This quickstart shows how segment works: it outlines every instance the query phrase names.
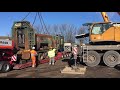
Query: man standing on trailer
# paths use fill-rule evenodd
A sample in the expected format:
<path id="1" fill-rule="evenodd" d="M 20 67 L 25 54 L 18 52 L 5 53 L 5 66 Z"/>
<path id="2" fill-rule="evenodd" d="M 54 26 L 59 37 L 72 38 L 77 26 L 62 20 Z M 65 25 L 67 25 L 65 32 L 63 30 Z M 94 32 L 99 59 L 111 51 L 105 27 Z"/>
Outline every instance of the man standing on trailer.
<path id="1" fill-rule="evenodd" d="M 30 51 L 31 55 L 32 65 L 32 67 L 36 67 L 36 60 L 37 52 L 35 51 L 35 47 L 32 47 L 32 50 Z"/>

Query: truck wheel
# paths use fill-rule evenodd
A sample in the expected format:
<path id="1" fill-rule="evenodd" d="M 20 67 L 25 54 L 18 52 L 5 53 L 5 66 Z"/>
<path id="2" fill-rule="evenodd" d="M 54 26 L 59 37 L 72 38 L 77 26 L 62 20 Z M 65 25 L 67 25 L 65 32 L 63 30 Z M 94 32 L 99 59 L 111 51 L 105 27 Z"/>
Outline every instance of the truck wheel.
<path id="1" fill-rule="evenodd" d="M 0 73 L 2 69 L 2 67 L 4 63 L 3 61 L 0 61 Z"/>
<path id="2" fill-rule="evenodd" d="M 115 65 L 119 64 L 120 60 L 120 54 L 116 51 L 108 51 L 104 54 L 103 59 L 103 61 L 107 66 L 112 67 L 117 66 Z"/>
<path id="3" fill-rule="evenodd" d="M 88 51 L 88 58 L 87 62 L 85 62 L 86 65 L 92 67 L 93 67 L 97 66 L 100 62 L 100 55 L 95 51 Z"/>
<path id="4" fill-rule="evenodd" d="M 4 73 L 10 71 L 12 67 L 9 62 L 5 61 L 2 66 L 1 72 L 2 71 Z"/>

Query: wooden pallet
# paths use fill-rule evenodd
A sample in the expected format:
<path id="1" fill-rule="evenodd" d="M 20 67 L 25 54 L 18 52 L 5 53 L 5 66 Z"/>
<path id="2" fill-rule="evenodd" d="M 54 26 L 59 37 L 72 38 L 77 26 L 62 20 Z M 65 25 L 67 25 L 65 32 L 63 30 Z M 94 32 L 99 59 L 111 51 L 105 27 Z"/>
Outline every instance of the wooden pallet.
<path id="1" fill-rule="evenodd" d="M 61 69 L 61 73 L 68 74 L 85 74 L 86 70 L 87 67 L 80 67 L 74 68 L 66 66 L 62 71 Z"/>

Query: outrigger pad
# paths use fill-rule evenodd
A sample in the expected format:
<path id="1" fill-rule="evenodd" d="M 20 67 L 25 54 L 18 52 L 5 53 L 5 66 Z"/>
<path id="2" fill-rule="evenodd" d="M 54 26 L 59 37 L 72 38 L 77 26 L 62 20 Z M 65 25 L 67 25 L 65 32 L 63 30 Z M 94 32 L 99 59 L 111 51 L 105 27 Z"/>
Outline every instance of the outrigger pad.
<path id="1" fill-rule="evenodd" d="M 66 66 L 65 67 L 62 71 L 61 69 L 61 73 L 70 74 L 85 74 L 86 70 L 87 67 L 85 67 L 87 66 L 74 68 Z"/>

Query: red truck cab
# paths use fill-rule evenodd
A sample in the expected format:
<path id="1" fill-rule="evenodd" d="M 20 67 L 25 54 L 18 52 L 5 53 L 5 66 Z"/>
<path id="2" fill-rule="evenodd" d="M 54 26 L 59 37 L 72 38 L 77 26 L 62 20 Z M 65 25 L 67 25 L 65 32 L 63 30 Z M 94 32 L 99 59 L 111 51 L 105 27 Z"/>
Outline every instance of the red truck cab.
<path id="1" fill-rule="evenodd" d="M 6 72 L 10 70 L 12 66 L 12 63 L 10 63 L 11 61 L 11 57 L 12 57 L 14 53 L 13 54 L 14 46 L 14 42 L 12 40 L 6 39 L 0 39 L 0 71 L 5 72 Z"/>

